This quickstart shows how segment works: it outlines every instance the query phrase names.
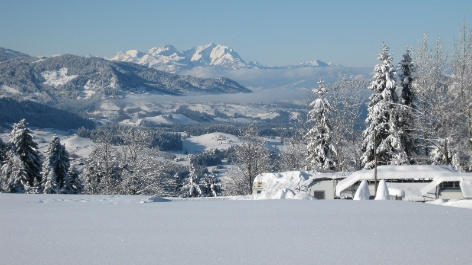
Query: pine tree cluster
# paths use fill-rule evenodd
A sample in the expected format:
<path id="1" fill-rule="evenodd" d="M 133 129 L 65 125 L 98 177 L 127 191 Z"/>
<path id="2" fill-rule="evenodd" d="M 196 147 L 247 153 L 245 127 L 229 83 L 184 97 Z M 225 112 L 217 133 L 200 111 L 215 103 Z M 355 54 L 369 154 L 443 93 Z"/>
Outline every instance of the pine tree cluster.
<path id="1" fill-rule="evenodd" d="M 8 144 L 0 143 L 2 159 L 2 164 L 0 178 L 0 190 L 5 192 L 28 193 L 52 193 L 75 194 L 81 192 L 81 185 L 77 171 L 70 165 L 69 156 L 64 145 L 61 144 L 59 138 L 55 135 L 49 146 L 43 165 L 41 154 L 37 151 L 38 145 L 34 140 L 31 130 L 26 127 L 26 122 L 23 118 L 19 123 L 14 124 L 11 134 L 11 138 Z"/>

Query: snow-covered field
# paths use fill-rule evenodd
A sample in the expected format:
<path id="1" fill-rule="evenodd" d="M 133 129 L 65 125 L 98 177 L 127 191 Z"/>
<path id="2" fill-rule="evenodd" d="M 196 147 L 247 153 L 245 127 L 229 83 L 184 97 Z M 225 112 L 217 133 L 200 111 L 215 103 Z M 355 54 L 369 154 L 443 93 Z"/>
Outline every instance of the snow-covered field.
<path id="1" fill-rule="evenodd" d="M 233 146 L 240 144 L 239 138 L 233 135 L 224 133 L 209 133 L 211 134 L 206 134 L 199 136 L 194 136 L 186 138 L 183 142 L 183 149 L 188 151 L 189 154 L 199 154 L 205 150 L 214 149 L 227 149 Z"/>
<path id="2" fill-rule="evenodd" d="M 359 201 L 337 200 L 332 201 L 296 200 L 185 200 L 140 203 L 148 197 L 141 196 L 42 195 L 0 194 L 0 259 L 2 264 L 471 264 L 470 249 L 472 210 L 419 203 L 396 201 Z"/>

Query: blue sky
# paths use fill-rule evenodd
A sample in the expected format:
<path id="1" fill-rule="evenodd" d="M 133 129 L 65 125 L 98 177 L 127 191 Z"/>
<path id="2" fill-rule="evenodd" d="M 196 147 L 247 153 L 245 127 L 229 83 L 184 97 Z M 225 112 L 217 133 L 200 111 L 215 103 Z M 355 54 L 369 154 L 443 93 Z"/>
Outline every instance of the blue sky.
<path id="1" fill-rule="evenodd" d="M 241 1 L 209 0 L 167 0 L 163 1 L 85 0 L 76 1 L 52 0 L 0 0 L 0 46 L 36 56 L 68 53 L 79 55 L 113 56 L 119 51 L 134 49 L 146 51 L 153 47 L 171 44 L 180 50 L 213 42 L 231 47 L 244 59 L 270 65 L 284 65 L 297 64 L 315 59 L 350 66 L 374 66 L 383 41 L 390 46 L 395 62 L 399 61 L 407 45 L 415 45 L 427 30 L 432 40 L 441 35 L 445 49 L 452 51 L 454 38 L 458 36 L 458 29 L 466 18 L 468 27 L 472 29 L 472 0 L 441 1 L 437 0 L 383 1 L 340 1 L 294 0 L 288 1 L 268 0 Z"/>

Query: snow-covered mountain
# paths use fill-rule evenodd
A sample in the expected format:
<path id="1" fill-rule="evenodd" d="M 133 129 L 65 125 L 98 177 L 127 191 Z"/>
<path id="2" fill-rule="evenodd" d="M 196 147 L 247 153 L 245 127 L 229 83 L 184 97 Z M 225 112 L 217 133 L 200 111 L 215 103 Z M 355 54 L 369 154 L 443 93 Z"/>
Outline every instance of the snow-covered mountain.
<path id="1" fill-rule="evenodd" d="M 255 68 L 262 69 L 293 69 L 311 67 L 324 67 L 333 66 L 333 63 L 326 63 L 318 60 L 307 62 L 297 65 L 272 67 L 263 65 L 255 62 L 247 62 L 240 57 L 237 52 L 227 46 L 212 43 L 206 45 L 194 47 L 184 51 L 178 51 L 173 45 L 166 45 L 162 47 L 156 47 L 152 48 L 146 53 L 135 50 L 131 50 L 124 52 L 120 52 L 108 60 L 131 62 L 143 65 L 160 70 L 175 73 L 192 69 L 198 67 L 214 67 L 226 69 L 251 69 Z"/>
<path id="2" fill-rule="evenodd" d="M 190 93 L 216 94 L 227 93 L 252 92 L 235 81 L 223 77 L 213 78 L 201 78 L 172 74 L 137 64 L 125 62 L 104 60 L 103 58 L 90 58 L 66 54 L 53 57 L 32 57 L 8 50 L 8 54 L 14 54 L 18 56 L 10 57 L 4 56 L 5 58 L 0 65 L 0 95 L 20 97 L 27 99 L 39 100 L 40 102 L 59 101 L 64 98 L 73 99 L 85 99 L 106 97 L 124 97 L 129 94 L 141 94 L 145 93 L 173 95 L 184 95 Z M 135 58 L 139 53 L 128 52 L 123 58 Z M 157 51 L 155 53 L 169 54 L 167 50 Z"/>
<path id="3" fill-rule="evenodd" d="M 109 59 L 113 61 L 120 61 L 131 62 L 143 65 L 160 70 L 175 73 L 184 70 L 188 70 L 197 67 L 215 66 L 233 69 L 249 68 L 251 64 L 246 63 L 238 54 L 228 47 L 211 43 L 211 44 L 190 48 L 189 50 L 183 51 L 178 51 L 173 45 L 166 45 L 162 47 L 156 47 L 152 48 L 146 53 L 135 50 L 131 50 L 124 52 L 120 52 L 114 57 Z"/>

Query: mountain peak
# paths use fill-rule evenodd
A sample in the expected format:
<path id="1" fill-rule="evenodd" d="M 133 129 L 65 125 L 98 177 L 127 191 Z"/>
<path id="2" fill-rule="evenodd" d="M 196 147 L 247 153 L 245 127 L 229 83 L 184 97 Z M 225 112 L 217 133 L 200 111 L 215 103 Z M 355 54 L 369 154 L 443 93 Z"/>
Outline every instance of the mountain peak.
<path id="1" fill-rule="evenodd" d="M 301 64 L 300 66 L 305 67 L 326 67 L 331 65 L 329 64 L 319 60 L 315 60 L 313 61 L 309 61 Z"/>
<path id="2" fill-rule="evenodd" d="M 121 52 L 109 60 L 133 62 L 160 70 L 176 73 L 196 67 L 220 67 L 229 69 L 272 68 L 278 69 L 289 68 L 289 69 L 311 67 L 324 67 L 335 66 L 334 64 L 316 60 L 303 63 L 299 65 L 294 65 L 282 67 L 272 67 L 245 61 L 230 47 L 219 44 L 210 43 L 204 45 L 191 47 L 190 49 L 183 51 L 178 51 L 173 45 L 167 45 L 160 47 L 151 48 L 147 53 L 142 53 L 135 50 L 131 50 L 125 53 Z"/>
<path id="3" fill-rule="evenodd" d="M 170 45 L 165 45 L 162 47 L 154 47 L 149 50 L 147 54 L 154 56 L 170 56 L 179 52 L 177 50 L 174 46 Z"/>

